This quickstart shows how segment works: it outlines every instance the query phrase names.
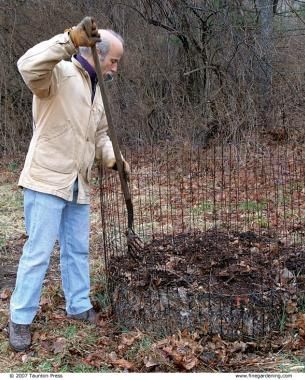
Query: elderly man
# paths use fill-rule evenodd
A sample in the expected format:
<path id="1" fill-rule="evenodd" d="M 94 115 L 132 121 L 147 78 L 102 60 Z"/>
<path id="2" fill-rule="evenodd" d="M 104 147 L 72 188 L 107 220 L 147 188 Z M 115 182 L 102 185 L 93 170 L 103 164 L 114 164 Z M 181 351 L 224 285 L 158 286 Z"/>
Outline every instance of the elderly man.
<path id="1" fill-rule="evenodd" d="M 103 75 L 107 77 L 116 73 L 123 51 L 123 39 L 112 30 L 98 30 L 95 21 L 91 19 L 85 18 L 80 24 L 58 35 L 31 48 L 18 60 L 18 68 L 26 84 L 33 93 L 33 135 L 18 185 L 24 188 L 24 204 L 25 222 L 28 239 L 24 246 L 18 269 L 15 289 L 12 295 L 10 305 L 9 340 L 13 349 L 17 351 L 27 350 L 31 343 L 30 326 L 38 310 L 42 285 L 54 245 L 58 238 L 60 246 L 60 261 L 62 282 L 66 303 L 67 317 L 96 323 L 96 315 L 89 298 L 90 285 L 88 256 L 89 248 L 89 185 L 91 168 L 95 157 L 107 167 L 116 169 L 116 164 L 111 142 L 107 134 L 107 123 L 100 91 L 97 82 L 91 47 L 96 44 Z M 129 164 L 123 159 L 125 173 L 129 174 Z"/>

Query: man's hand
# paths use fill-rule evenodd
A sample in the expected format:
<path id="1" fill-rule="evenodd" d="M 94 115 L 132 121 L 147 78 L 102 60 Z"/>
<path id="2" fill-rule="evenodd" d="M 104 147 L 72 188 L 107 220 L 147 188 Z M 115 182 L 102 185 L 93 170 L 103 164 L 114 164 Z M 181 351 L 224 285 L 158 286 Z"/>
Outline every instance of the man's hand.
<path id="1" fill-rule="evenodd" d="M 130 176 L 131 172 L 130 167 L 128 163 L 128 162 L 123 159 L 122 158 L 123 164 L 123 168 L 126 180 L 129 182 L 130 180 Z M 118 170 L 117 165 L 115 162 L 114 165 L 112 167 L 113 170 Z"/>
<path id="2" fill-rule="evenodd" d="M 101 40 L 97 27 L 95 20 L 91 17 L 86 16 L 77 26 L 76 26 L 68 30 L 69 32 L 70 37 L 75 47 L 78 48 L 79 46 L 83 46 L 90 47 L 94 46 L 96 42 L 100 42 Z"/>

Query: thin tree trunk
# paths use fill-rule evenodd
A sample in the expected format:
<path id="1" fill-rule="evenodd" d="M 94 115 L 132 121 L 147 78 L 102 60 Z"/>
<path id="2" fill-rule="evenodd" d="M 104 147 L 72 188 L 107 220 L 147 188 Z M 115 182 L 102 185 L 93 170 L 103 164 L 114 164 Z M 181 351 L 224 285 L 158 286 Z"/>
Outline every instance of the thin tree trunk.
<path id="1" fill-rule="evenodd" d="M 257 68 L 258 88 L 261 108 L 266 124 L 268 124 L 267 119 L 269 119 L 268 115 L 270 111 L 271 94 L 272 86 L 272 59 L 273 47 L 272 38 L 273 28 L 272 28 L 274 0 L 257 0 L 258 20 L 259 26 L 257 42 L 257 52 L 258 64 Z"/>

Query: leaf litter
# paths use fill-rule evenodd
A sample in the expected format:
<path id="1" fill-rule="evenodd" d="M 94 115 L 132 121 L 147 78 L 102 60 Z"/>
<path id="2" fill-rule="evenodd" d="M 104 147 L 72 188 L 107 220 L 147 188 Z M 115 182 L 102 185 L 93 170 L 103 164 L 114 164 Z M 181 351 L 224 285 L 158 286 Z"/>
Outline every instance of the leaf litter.
<path id="1" fill-rule="evenodd" d="M 11 267 L 5 272 L 2 266 L 0 301 L 0 372 L 13 371 L 43 371 L 47 362 L 52 372 L 63 371 L 73 372 L 83 362 L 84 370 L 122 372 L 178 372 L 185 371 L 198 372 L 279 371 L 280 367 L 293 368 L 294 358 L 304 359 L 305 333 L 305 315 L 292 293 L 292 298 L 286 302 L 287 319 L 286 328 L 280 335 L 276 334 L 273 339 L 247 340 L 231 340 L 222 338 L 219 334 L 210 335 L 208 323 L 203 323 L 200 329 L 193 331 L 181 330 L 175 333 L 160 337 L 138 328 L 123 333 L 110 309 L 105 313 L 100 309 L 100 323 L 95 329 L 82 322 L 73 322 L 77 329 L 73 337 L 65 337 L 65 332 L 72 324 L 66 317 L 63 309 L 64 301 L 60 288 L 60 284 L 54 270 L 46 284 L 45 294 L 41 301 L 41 307 L 33 325 L 33 345 L 27 353 L 15 353 L 8 347 L 7 336 L 8 306 L 18 259 L 26 237 L 22 235 L 7 241 L 2 253 Z M 205 254 L 207 268 L 213 269 L 213 276 L 209 277 L 209 284 L 214 291 L 226 291 L 235 298 L 236 306 L 244 306 L 250 302 L 246 297 L 240 296 L 241 290 L 245 293 L 255 289 L 255 284 L 259 282 L 264 263 L 263 253 L 266 246 L 274 245 L 273 266 L 279 270 L 266 276 L 267 285 L 289 288 L 292 282 L 299 281 L 298 286 L 303 287 L 302 279 L 303 269 L 299 271 L 300 279 L 296 275 L 296 269 L 304 268 L 305 258 L 304 252 L 289 252 L 286 263 L 281 256 L 287 255 L 280 243 L 272 236 L 255 236 L 231 235 L 224 238 L 229 247 L 222 261 L 216 257 L 218 253 L 214 243 L 214 256 L 209 253 Z M 165 242 L 155 241 L 148 247 L 143 259 L 149 268 L 152 253 L 159 255 L 160 267 L 151 275 L 141 271 L 136 283 L 131 273 L 134 264 L 130 262 L 126 263 L 126 276 L 124 279 L 128 289 L 133 285 L 138 289 L 149 285 L 160 289 L 171 282 L 176 285 L 180 304 L 187 300 L 189 290 L 193 291 L 207 285 L 203 281 L 208 271 L 199 263 L 194 247 L 199 241 L 185 244 L 187 236 L 181 236 L 183 249 L 191 253 L 186 261 L 180 251 L 171 252 L 170 241 Z M 141 343 L 148 337 L 151 343 L 145 346 Z M 98 252 L 93 252 L 93 259 L 100 260 Z M 202 274 L 202 279 L 195 279 L 197 274 Z M 93 195 L 97 195 L 97 188 L 93 188 Z M 235 249 L 231 261 L 228 257 Z M 164 297 L 164 309 L 168 300 Z M 199 233 L 198 238 L 204 249 Z M 12 176 L 11 180 L 16 180 L 16 175 Z M 124 275 L 114 271 L 119 277 Z M 224 288 L 218 288 L 221 282 Z M 57 268 L 54 262 L 50 265 Z M 296 370 L 304 370 L 302 366 Z M 210 239 L 214 239 L 211 232 Z M 54 275 L 55 281 L 51 281 Z"/>

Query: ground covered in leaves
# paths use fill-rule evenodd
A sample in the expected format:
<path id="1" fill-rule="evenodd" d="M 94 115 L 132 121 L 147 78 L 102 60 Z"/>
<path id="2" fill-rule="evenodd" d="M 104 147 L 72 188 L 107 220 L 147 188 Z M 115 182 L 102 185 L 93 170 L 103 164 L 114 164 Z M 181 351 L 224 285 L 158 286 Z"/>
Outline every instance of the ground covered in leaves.
<path id="1" fill-rule="evenodd" d="M 284 248 L 284 244 L 274 236 L 263 232 L 260 237 L 253 232 L 229 233 L 213 229 L 206 232 L 195 231 L 153 240 L 136 254 L 116 257 L 111 260 L 109 268 L 115 296 L 114 307 L 120 321 L 127 323 L 125 316 L 129 313 L 128 328 L 141 326 L 147 331 L 174 333 L 178 327 L 201 331 L 233 339 L 255 339 L 272 335 L 280 330 L 283 305 L 290 303 L 302 303 L 304 296 L 304 277 L 295 261 L 300 262 L 304 257 L 304 251 L 298 252 L 293 249 Z"/>
<path id="2" fill-rule="evenodd" d="M 97 186 L 93 186 L 92 191 L 91 265 L 92 285 L 91 295 L 94 305 L 99 312 L 99 323 L 97 327 L 80 322 L 68 320 L 65 315 L 64 300 L 60 284 L 60 274 L 58 264 L 58 249 L 55 250 L 45 282 L 38 315 L 32 326 L 33 344 L 30 350 L 24 353 L 14 353 L 8 345 L 7 330 L 9 300 L 14 284 L 17 265 L 26 236 L 23 225 L 22 206 L 22 195 L 16 184 L 23 159 L 8 158 L 1 161 L 0 168 L 1 229 L 0 242 L 1 255 L 0 274 L 0 372 L 182 372 L 215 372 L 304 371 L 305 321 L 302 305 L 293 301 L 287 302 L 283 315 L 283 327 L 273 339 L 237 339 L 233 341 L 221 338 L 218 333 L 208 335 L 208 327 L 189 332 L 185 330 L 179 331 L 174 334 L 156 334 L 140 328 L 127 328 L 115 318 L 105 289 L 105 275 L 100 254 L 100 238 L 101 224 L 99 214 L 99 199 Z M 205 288 L 208 270 L 214 274 L 209 277 L 209 284 L 216 292 L 221 282 L 223 291 L 231 291 L 232 296 L 239 297 L 239 290 L 246 285 L 241 279 L 246 279 L 247 284 L 243 291 L 253 291 L 255 284 L 260 284 L 261 270 L 269 270 L 270 276 L 266 276 L 269 285 L 274 284 L 289 286 L 293 280 L 285 269 L 295 274 L 294 260 L 288 261 L 283 265 L 279 243 L 269 236 L 258 237 L 250 235 L 226 236 L 223 241 L 227 247 L 226 253 L 222 259 L 227 265 L 221 266 L 219 261 L 215 261 L 216 248 L 221 246 L 221 241 L 215 242 L 211 234 L 209 243 L 215 250 L 206 255 L 206 267 L 198 263 L 197 248 L 204 250 L 208 248 L 199 235 L 191 244 L 184 236 L 177 237 L 181 242 L 181 250 L 173 252 L 169 241 L 154 241 L 141 259 L 145 264 L 141 268 L 149 267 L 152 254 L 158 255 L 159 250 L 163 252 L 160 256 L 160 270 L 154 273 L 154 277 L 149 277 L 143 268 L 139 273 L 139 280 L 146 287 L 148 279 L 157 289 L 172 281 L 176 288 Z M 279 270 L 265 269 L 262 253 L 266 246 L 274 246 L 273 266 Z M 183 254 L 183 249 L 188 249 L 193 253 L 185 260 Z M 132 269 L 134 263 L 130 260 L 126 269 Z M 235 298 L 237 304 L 246 301 Z M 180 289 L 180 298 L 184 295 Z"/>

